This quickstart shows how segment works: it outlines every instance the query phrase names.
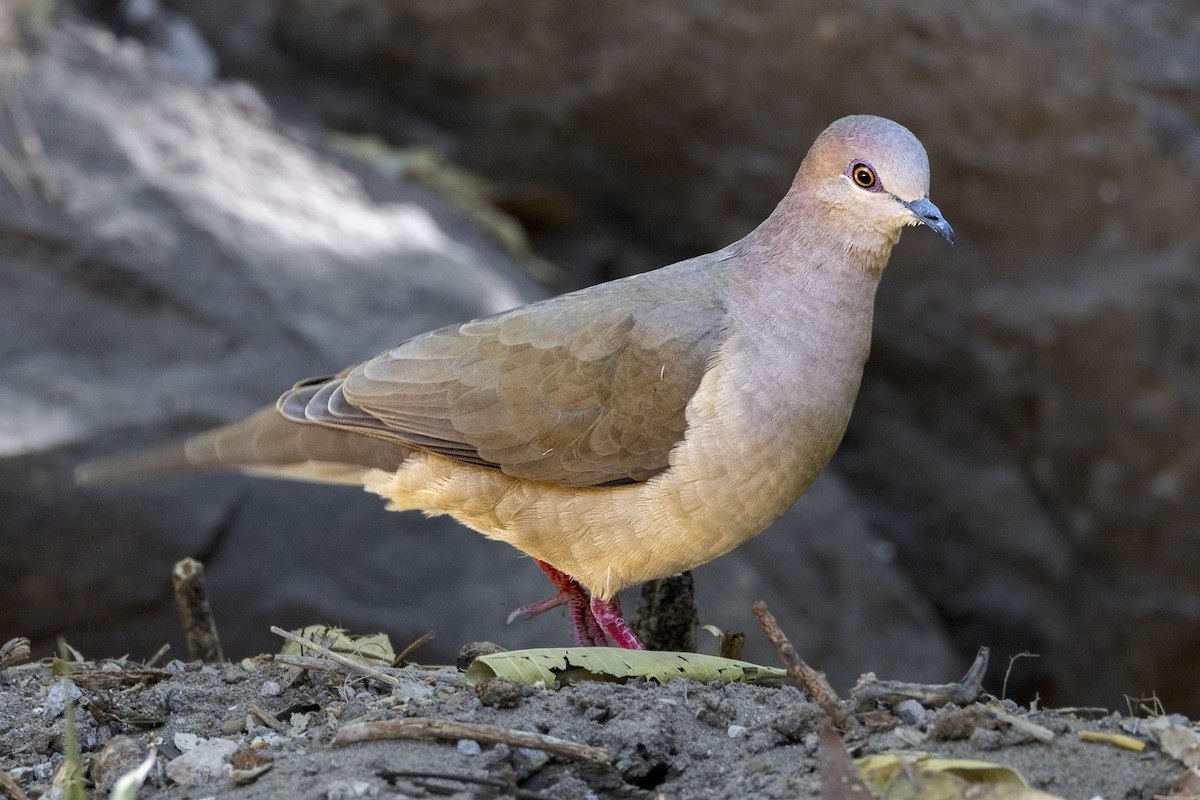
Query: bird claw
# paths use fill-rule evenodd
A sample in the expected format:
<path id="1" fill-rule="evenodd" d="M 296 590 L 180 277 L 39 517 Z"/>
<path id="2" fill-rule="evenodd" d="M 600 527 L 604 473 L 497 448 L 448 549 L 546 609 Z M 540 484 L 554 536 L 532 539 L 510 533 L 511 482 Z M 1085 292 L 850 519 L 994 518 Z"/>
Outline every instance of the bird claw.
<path id="1" fill-rule="evenodd" d="M 589 595 L 578 581 L 547 563 L 540 560 L 536 562 L 560 591 L 555 596 L 520 607 L 509 614 L 506 621 L 510 624 L 517 619 L 528 619 L 564 604 L 569 607 L 573 636 L 578 646 L 608 646 L 610 637 L 617 646 L 627 649 L 645 649 L 623 618 L 618 600 L 606 601 Z"/>
<path id="2" fill-rule="evenodd" d="M 506 621 L 510 624 L 518 619 L 530 619 L 554 608 L 564 605 L 568 605 L 571 618 L 573 636 L 577 646 L 607 646 L 604 630 L 598 623 L 590 608 L 589 600 L 580 586 L 578 592 L 563 591 L 552 597 L 517 608 L 509 614 Z"/>
<path id="3" fill-rule="evenodd" d="M 506 619 L 506 624 L 511 624 L 518 619 L 530 619 L 554 608 L 571 602 L 571 596 L 564 592 L 555 596 L 519 607 L 510 613 Z"/>

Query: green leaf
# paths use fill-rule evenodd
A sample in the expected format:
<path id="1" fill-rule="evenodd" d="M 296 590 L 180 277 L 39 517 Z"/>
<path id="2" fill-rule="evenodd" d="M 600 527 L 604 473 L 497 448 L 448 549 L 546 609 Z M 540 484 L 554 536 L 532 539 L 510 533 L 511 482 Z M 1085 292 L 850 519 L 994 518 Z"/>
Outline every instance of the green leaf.
<path id="1" fill-rule="evenodd" d="M 550 689 L 578 680 L 595 680 L 624 682 L 630 678 L 640 677 L 664 683 L 677 678 L 686 678 L 705 683 L 717 680 L 732 682 L 766 682 L 777 681 L 786 676 L 785 670 L 714 656 L 680 652 L 641 651 L 602 647 L 576 647 L 572 648 L 543 648 L 504 652 L 478 657 L 468 669 L 466 675 L 469 684 L 476 685 L 494 677 L 533 685 L 540 682 Z"/>

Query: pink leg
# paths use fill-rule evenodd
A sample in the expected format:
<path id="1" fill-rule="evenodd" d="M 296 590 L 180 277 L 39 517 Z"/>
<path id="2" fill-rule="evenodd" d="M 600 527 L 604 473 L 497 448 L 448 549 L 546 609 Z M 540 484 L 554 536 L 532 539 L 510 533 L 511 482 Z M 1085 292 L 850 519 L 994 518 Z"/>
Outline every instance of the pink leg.
<path id="1" fill-rule="evenodd" d="M 618 599 L 614 597 L 611 601 L 605 601 L 593 596 L 590 602 L 590 609 L 598 624 L 617 646 L 625 649 L 640 650 L 645 649 L 623 618 Z"/>
<path id="2" fill-rule="evenodd" d="M 576 644 L 580 646 L 607 646 L 607 641 L 604 637 L 604 629 L 599 625 L 590 608 L 588 597 L 584 589 L 575 579 L 546 563 L 538 560 L 537 564 L 547 575 L 559 591 L 558 595 L 517 608 L 507 618 L 508 624 L 519 618 L 528 619 L 564 604 L 568 605 L 571 618 L 573 635 Z"/>

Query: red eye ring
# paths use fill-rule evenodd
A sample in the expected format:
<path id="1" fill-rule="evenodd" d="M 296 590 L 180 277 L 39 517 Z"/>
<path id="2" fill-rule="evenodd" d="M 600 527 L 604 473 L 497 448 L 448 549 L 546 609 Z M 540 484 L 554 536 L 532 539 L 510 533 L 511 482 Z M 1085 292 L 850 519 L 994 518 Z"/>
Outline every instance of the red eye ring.
<path id="1" fill-rule="evenodd" d="M 848 173 L 855 185 L 861 188 L 870 190 L 875 189 L 878 185 L 878 179 L 873 167 L 865 162 L 858 161 L 852 164 Z"/>

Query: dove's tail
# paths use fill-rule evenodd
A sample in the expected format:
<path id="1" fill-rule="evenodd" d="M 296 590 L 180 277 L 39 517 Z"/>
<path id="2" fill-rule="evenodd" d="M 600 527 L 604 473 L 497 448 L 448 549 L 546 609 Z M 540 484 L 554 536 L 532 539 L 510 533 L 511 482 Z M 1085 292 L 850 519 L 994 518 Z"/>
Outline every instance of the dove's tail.
<path id="1" fill-rule="evenodd" d="M 413 453 L 411 449 L 397 442 L 349 431 L 289 421 L 272 405 L 242 420 L 164 447 L 86 462 L 75 469 L 76 483 L 82 485 L 124 482 L 189 470 L 233 470 L 259 475 L 319 482 L 360 484 L 365 473 L 373 468 L 394 471 Z"/>

